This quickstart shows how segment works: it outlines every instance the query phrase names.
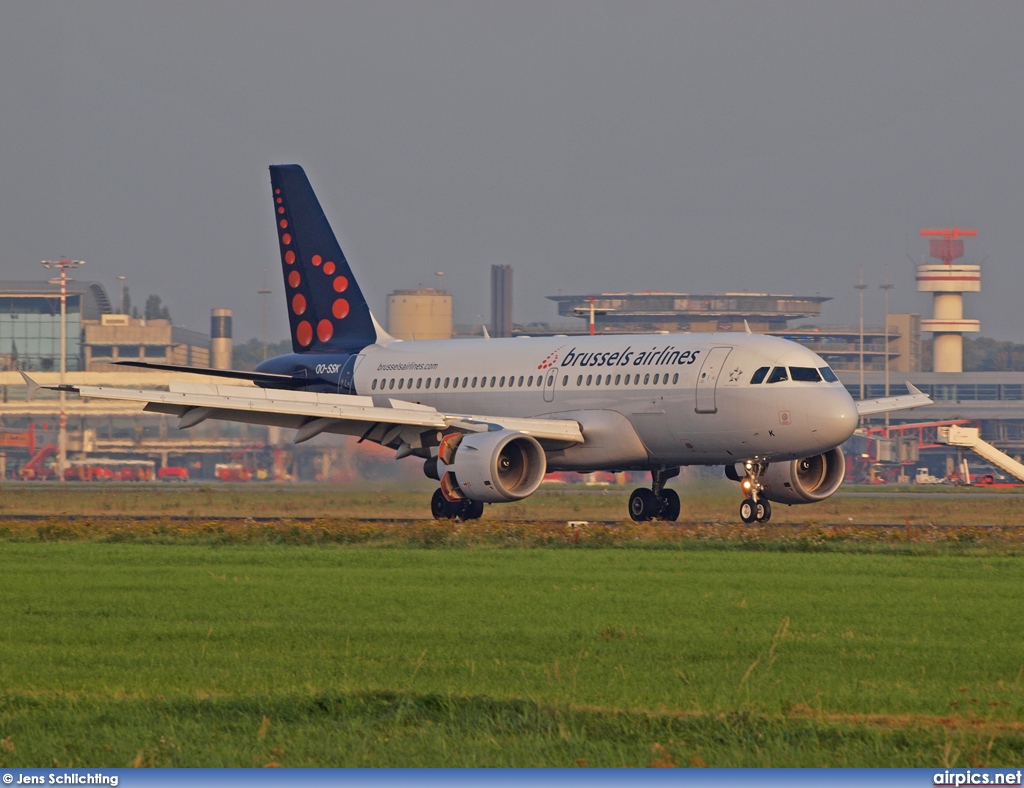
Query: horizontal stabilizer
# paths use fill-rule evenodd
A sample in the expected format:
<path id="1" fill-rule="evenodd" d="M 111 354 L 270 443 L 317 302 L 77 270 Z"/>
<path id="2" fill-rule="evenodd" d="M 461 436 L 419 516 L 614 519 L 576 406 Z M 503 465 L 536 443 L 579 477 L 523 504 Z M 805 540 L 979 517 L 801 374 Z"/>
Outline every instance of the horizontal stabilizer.
<path id="1" fill-rule="evenodd" d="M 907 381 L 906 385 L 910 394 L 906 395 L 857 401 L 856 404 L 859 416 L 863 416 L 933 405 L 933 400 Z"/>

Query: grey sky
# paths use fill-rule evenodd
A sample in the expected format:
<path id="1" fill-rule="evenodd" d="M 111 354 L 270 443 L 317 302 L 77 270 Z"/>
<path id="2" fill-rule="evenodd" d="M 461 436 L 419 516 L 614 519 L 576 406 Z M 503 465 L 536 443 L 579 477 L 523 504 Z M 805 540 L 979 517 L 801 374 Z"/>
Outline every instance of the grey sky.
<path id="1" fill-rule="evenodd" d="M 273 288 L 270 337 L 287 336 L 266 165 L 294 162 L 304 165 L 346 252 L 381 319 L 387 291 L 436 283 L 432 272 L 444 269 L 459 323 L 487 319 L 490 263 L 514 265 L 517 322 L 556 318 L 547 294 L 606 290 L 762 291 L 833 295 L 824 315 L 828 322 L 857 322 L 857 267 L 865 266 L 868 321 L 881 321 L 883 265 L 891 266 L 893 311 L 930 312 L 929 296 L 915 293 L 911 261 L 928 250 L 919 227 L 946 224 L 978 227 L 980 238 L 967 241 L 968 257 L 983 264 L 982 294 L 967 297 L 967 316 L 981 318 L 983 335 L 1024 341 L 1019 245 L 1024 244 L 1024 4 L 1017 2 L 490 3 L 178 2 L 170 3 L 8 3 L 0 11 L 0 225 L 2 278 L 40 278 L 39 259 L 65 254 L 89 261 L 81 277 L 102 280 L 112 292 L 124 273 L 137 303 L 152 291 L 164 296 L 177 322 L 205 331 L 211 307 L 233 307 L 239 340 L 260 334 L 259 288 L 265 271 Z"/>

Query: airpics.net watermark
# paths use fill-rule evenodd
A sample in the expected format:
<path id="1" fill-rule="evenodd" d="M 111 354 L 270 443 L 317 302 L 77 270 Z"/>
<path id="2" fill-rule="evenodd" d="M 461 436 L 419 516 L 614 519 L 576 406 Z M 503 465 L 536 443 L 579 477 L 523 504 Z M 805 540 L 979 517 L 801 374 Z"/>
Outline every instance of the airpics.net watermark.
<path id="1" fill-rule="evenodd" d="M 75 772 L 50 773 L 46 775 L 34 774 L 26 774 L 5 772 L 2 778 L 4 785 L 77 785 L 81 786 L 94 785 L 118 786 L 119 780 L 119 775 L 109 775 L 98 772 L 83 773 Z"/>
<path id="2" fill-rule="evenodd" d="M 1022 770 L 1011 771 L 1007 770 L 947 770 L 936 772 L 933 777 L 933 786 L 970 786 L 991 785 L 1022 786 Z"/>

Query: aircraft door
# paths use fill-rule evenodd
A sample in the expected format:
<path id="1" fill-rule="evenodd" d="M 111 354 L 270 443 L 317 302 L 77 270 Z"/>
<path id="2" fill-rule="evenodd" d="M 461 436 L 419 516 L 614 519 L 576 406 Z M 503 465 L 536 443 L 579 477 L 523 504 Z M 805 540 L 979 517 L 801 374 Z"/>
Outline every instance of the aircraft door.
<path id="1" fill-rule="evenodd" d="M 553 369 L 548 371 L 544 380 L 543 393 L 544 402 L 552 402 L 553 400 L 557 383 L 558 369 Z"/>
<path id="2" fill-rule="evenodd" d="M 726 360 L 732 349 L 731 347 L 713 347 L 704 360 L 698 375 L 696 387 L 696 403 L 695 412 L 700 413 L 717 413 L 716 398 L 716 385 Z"/>
<path id="3" fill-rule="evenodd" d="M 339 374 L 338 383 L 338 393 L 343 394 L 355 394 L 354 374 L 356 368 L 364 357 L 363 354 L 354 354 L 348 356 Z"/>

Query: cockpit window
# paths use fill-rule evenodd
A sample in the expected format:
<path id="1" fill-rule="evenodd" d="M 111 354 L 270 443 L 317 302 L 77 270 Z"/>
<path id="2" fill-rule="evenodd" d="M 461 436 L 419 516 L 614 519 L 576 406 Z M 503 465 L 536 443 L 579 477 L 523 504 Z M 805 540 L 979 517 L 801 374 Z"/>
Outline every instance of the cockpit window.
<path id="1" fill-rule="evenodd" d="M 781 366 L 773 369 L 767 381 L 768 384 L 771 384 L 788 380 L 788 376 L 786 368 Z"/>
<path id="2" fill-rule="evenodd" d="M 826 382 L 837 382 L 838 378 L 834 372 L 832 371 L 830 367 L 826 366 L 819 369 L 822 377 Z"/>
<path id="3" fill-rule="evenodd" d="M 817 369 L 810 367 L 790 367 L 790 374 L 793 381 L 806 382 L 821 382 L 821 377 Z"/>
<path id="4" fill-rule="evenodd" d="M 761 384 L 762 383 L 770 368 L 766 366 L 757 369 L 753 375 L 750 382 L 753 385 Z"/>

